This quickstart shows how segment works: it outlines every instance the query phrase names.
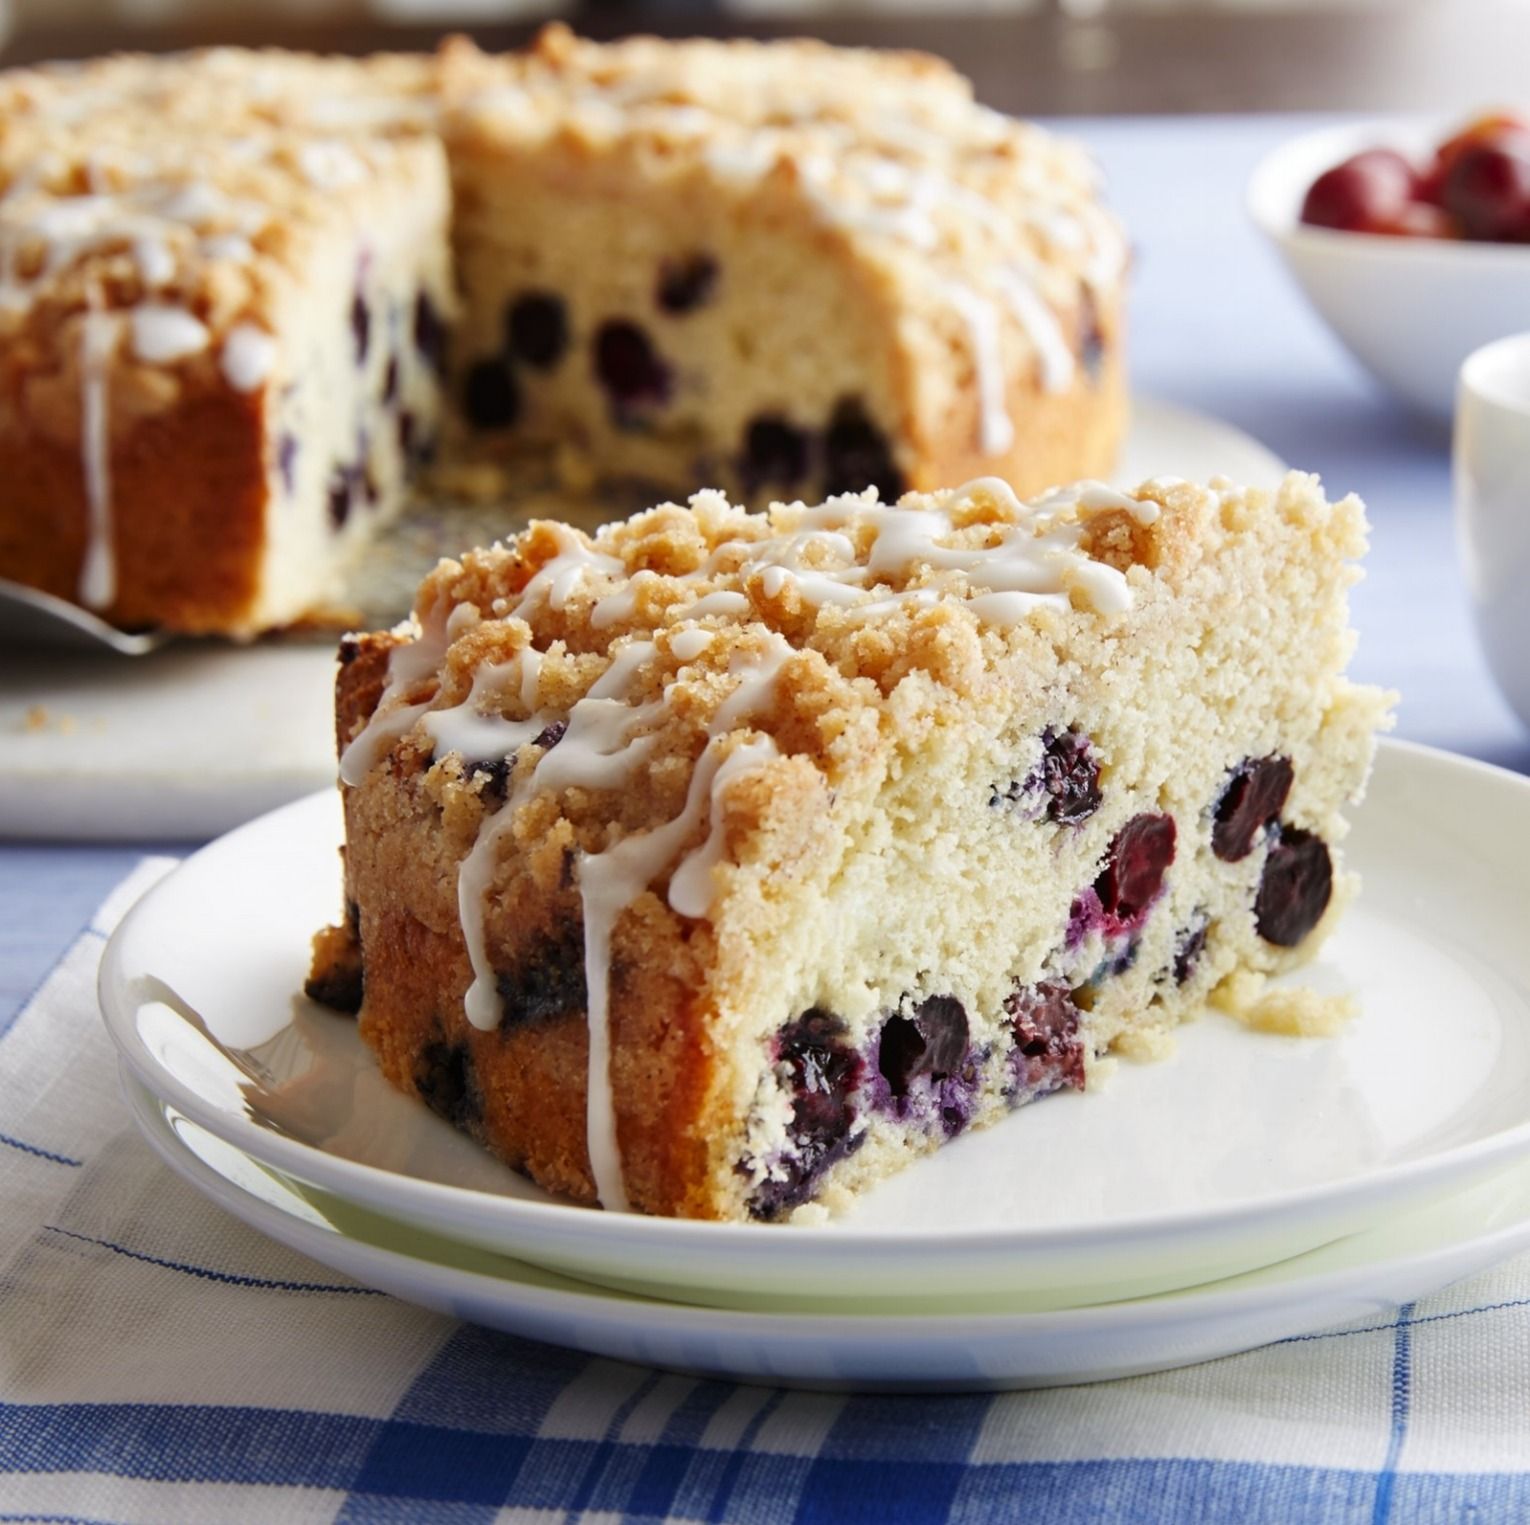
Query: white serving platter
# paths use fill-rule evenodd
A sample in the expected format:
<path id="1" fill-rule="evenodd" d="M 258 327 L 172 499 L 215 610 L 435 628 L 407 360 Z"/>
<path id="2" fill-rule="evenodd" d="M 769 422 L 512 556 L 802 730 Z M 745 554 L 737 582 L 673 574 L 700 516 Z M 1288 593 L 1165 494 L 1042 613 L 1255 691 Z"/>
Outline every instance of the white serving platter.
<path id="1" fill-rule="evenodd" d="M 324 1265 L 407 1301 L 506 1332 L 613 1358 L 716 1378 L 813 1388 L 908 1391 L 1012 1389 L 1097 1381 L 1187 1365 L 1360 1320 L 1387 1321 L 1399 1307 L 1530 1247 L 1530 1168 L 1522 1164 L 1441 1205 L 1395 1216 L 1386 1225 L 1262 1269 L 1191 1291 L 1062 1311 L 1031 1311 L 1022 1304 L 975 1309 L 958 1304 L 868 1313 L 811 1313 L 771 1307 L 739 1312 L 676 1304 L 603 1289 L 405 1226 L 280 1175 L 199 1127 L 123 1072 L 128 1104 L 153 1149 L 195 1188 L 251 1226 Z"/>

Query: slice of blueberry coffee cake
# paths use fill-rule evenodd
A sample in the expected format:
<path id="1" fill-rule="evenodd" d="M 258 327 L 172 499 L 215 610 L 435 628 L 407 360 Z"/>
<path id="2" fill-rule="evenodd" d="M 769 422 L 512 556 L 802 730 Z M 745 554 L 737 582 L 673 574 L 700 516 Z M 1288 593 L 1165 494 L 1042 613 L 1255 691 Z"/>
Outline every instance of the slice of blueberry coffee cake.
<path id="1" fill-rule="evenodd" d="M 940 1144 L 1059 1087 L 1081 1087 L 1112 1046 L 1144 1050 L 1226 981 L 1282 971 L 1309 958 L 1356 886 L 1340 857 L 1343 806 L 1362 792 L 1386 697 L 1347 681 L 1347 593 L 1366 534 L 1359 501 L 1326 502 L 1314 477 L 1291 475 L 1275 495 L 1159 479 L 1128 495 L 1088 482 L 1026 504 L 996 478 L 884 506 L 873 490 L 748 514 L 712 490 L 603 528 L 593 540 L 554 522 L 439 567 L 421 587 L 414 626 L 347 639 L 337 688 L 348 918 L 319 937 L 311 993 L 353 1009 L 387 1076 L 548 1188 L 609 1207 L 697 1217 L 779 1219 L 814 1199 L 832 1204 Z"/>

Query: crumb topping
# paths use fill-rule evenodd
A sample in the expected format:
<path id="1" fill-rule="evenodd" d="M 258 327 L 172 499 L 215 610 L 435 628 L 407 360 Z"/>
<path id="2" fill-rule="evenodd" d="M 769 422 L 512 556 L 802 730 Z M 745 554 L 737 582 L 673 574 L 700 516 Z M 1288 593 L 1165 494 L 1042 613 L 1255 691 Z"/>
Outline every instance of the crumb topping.
<path id="1" fill-rule="evenodd" d="M 389 688 L 367 728 L 348 749 L 341 773 L 353 783 L 419 721 L 442 748 L 469 756 L 505 755 L 591 698 L 621 702 L 634 726 L 654 717 L 644 709 L 660 690 L 683 712 L 689 675 L 693 687 L 767 651 L 887 692 L 917 666 L 955 677 L 950 646 L 1006 637 L 1034 618 L 1057 618 L 1076 608 L 1108 620 L 1130 608 L 1134 592 L 1128 570 L 1094 554 L 1094 536 L 1112 519 L 1148 529 L 1162 513 L 1159 500 L 1086 481 L 1023 504 L 1002 480 L 982 477 L 964 486 L 883 505 L 873 489 L 817 504 L 777 504 L 765 515 L 748 513 L 712 490 L 602 528 L 593 538 L 565 524 L 538 522 L 513 541 L 445 562 L 424 582 L 417 604 L 418 635 L 394 652 Z"/>

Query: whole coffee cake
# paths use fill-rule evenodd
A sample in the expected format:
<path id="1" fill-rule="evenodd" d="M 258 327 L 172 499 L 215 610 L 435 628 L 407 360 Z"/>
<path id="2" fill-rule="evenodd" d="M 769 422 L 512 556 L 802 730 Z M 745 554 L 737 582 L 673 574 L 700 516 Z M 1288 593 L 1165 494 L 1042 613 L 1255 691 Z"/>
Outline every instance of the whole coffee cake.
<path id="1" fill-rule="evenodd" d="M 1025 504 L 998 478 L 884 505 L 874 488 L 753 515 L 711 490 L 606 527 L 592 538 L 554 522 L 439 567 L 422 586 L 413 625 L 346 641 L 337 691 L 348 917 L 318 938 L 311 993 L 355 1010 L 386 1075 L 548 1188 L 609 1207 L 698 1217 L 773 1219 L 857 1191 L 916 1156 L 1059 1087 L 1081 1087 L 1113 1046 L 1145 1050 L 1223 984 L 1308 960 L 1356 887 L 1342 860 L 1343 806 L 1362 792 L 1386 698 L 1347 681 L 1347 593 L 1366 534 L 1359 501 L 1326 502 L 1315 478 L 1292 474 L 1275 495 L 1159 478 L 1127 495 L 1088 481 Z"/>

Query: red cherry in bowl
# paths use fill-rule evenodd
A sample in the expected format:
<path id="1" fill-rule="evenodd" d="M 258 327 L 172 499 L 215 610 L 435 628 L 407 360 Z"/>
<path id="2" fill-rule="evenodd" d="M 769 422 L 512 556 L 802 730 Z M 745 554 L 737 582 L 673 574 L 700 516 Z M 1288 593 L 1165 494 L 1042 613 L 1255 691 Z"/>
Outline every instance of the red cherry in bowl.
<path id="1" fill-rule="evenodd" d="M 1440 204 L 1459 224 L 1465 238 L 1484 241 L 1514 241 L 1530 236 L 1530 134 L 1516 131 L 1494 134 L 1462 148 L 1452 161 L 1440 187 Z"/>
<path id="2" fill-rule="evenodd" d="M 1301 222 L 1310 225 L 1351 232 L 1392 232 L 1398 229 L 1416 193 L 1418 178 L 1411 163 L 1395 150 L 1378 148 L 1360 152 L 1319 176 L 1309 188 L 1302 207 Z"/>
<path id="3" fill-rule="evenodd" d="M 1434 152 L 1433 159 L 1421 178 L 1418 194 L 1422 200 L 1439 205 L 1445 182 L 1458 158 L 1468 150 L 1485 143 L 1495 142 L 1502 144 L 1509 140 L 1520 139 L 1530 146 L 1530 124 L 1520 117 L 1507 113 L 1492 113 L 1479 116 L 1438 145 Z"/>

